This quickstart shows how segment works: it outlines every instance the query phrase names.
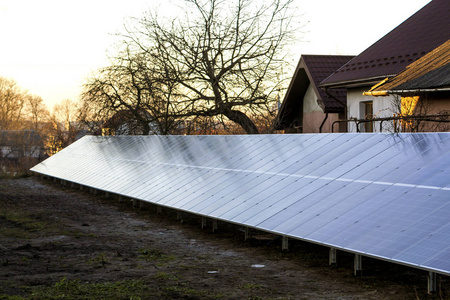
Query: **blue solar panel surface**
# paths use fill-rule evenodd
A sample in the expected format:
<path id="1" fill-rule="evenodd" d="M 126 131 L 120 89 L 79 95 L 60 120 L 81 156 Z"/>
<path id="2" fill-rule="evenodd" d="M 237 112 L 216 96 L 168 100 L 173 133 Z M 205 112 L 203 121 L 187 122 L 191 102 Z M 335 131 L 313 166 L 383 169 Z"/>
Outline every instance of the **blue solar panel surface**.
<path id="1" fill-rule="evenodd" d="M 390 134 L 360 134 L 338 133 L 331 134 L 220 136 L 143 136 L 85 137 L 34 167 L 32 171 L 102 190 L 204 216 L 235 223 L 352 252 L 450 275 L 450 133 Z"/>

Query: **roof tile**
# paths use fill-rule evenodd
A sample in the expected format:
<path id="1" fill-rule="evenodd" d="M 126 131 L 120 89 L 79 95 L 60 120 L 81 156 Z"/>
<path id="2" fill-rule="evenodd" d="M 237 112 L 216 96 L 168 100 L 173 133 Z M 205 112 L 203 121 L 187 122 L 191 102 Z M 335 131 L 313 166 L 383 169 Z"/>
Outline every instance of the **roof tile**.
<path id="1" fill-rule="evenodd" d="M 370 79 L 395 75 L 401 71 L 408 65 L 450 39 L 450 0 L 433 0 L 428 4 L 397 27 L 353 59 L 343 66 L 322 82 L 323 86 L 336 86 L 351 82 L 363 82 Z"/>

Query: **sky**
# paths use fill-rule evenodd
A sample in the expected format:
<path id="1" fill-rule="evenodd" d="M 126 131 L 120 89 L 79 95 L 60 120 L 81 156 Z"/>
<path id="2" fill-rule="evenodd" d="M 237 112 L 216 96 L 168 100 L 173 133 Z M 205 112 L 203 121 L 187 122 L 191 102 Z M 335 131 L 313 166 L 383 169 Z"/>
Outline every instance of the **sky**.
<path id="1" fill-rule="evenodd" d="M 167 6 L 167 0 L 79 0 L 75 1 L 63 0 L 0 0 L 0 76 L 14 79 L 20 87 L 32 94 L 42 97 L 49 108 L 66 99 L 78 101 L 82 85 L 93 71 L 108 65 L 107 54 L 117 40 L 115 33 L 122 32 L 127 18 L 142 16 L 144 12 L 156 6 L 162 12 Z M 351 0 L 294 0 L 296 12 L 302 26 L 297 44 L 292 45 L 293 63 L 295 65 L 301 54 L 328 54 L 357 55 L 397 26 L 429 2 L 431 0 L 383 0 L 373 1 Z"/>

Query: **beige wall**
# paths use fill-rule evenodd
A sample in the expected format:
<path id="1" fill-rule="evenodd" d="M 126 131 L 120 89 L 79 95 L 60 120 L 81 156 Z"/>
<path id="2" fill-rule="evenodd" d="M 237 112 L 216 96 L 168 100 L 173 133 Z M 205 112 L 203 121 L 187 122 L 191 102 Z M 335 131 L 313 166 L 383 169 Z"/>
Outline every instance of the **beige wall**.
<path id="1" fill-rule="evenodd" d="M 419 115 L 425 115 L 450 114 L 450 93 L 442 94 L 438 97 L 430 95 L 419 98 L 419 103 L 416 107 L 414 114 Z M 416 125 L 419 132 L 446 132 L 450 131 L 450 123 L 444 122 L 438 122 L 420 121 L 420 124 Z M 449 120 L 448 116 L 447 118 L 442 118 L 445 120 Z"/>
<path id="2" fill-rule="evenodd" d="M 310 84 L 305 94 L 303 104 L 303 133 L 318 133 L 321 125 L 326 115 L 318 104 L 317 101 L 317 97 L 311 85 Z M 331 132 L 331 127 L 333 122 L 338 120 L 338 114 L 329 114 L 328 118 L 322 128 L 322 133 Z M 334 128 L 334 132 L 339 132 L 339 126 L 337 123 Z"/>
<path id="3" fill-rule="evenodd" d="M 303 128 L 303 133 L 319 133 L 319 129 L 326 115 L 326 114 L 322 112 L 315 111 L 305 114 L 304 113 Z M 331 127 L 334 121 L 338 121 L 338 114 L 329 114 L 329 115 L 322 129 L 322 133 L 332 132 Z M 334 132 L 339 132 L 339 125 L 335 124 L 334 128 Z"/>

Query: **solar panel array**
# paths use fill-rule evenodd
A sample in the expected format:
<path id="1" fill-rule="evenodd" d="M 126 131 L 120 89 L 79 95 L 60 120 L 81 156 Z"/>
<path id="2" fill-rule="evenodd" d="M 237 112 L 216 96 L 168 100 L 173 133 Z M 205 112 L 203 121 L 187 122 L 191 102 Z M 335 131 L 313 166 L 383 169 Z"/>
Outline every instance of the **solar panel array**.
<path id="1" fill-rule="evenodd" d="M 106 191 L 207 217 L 243 225 L 294 238 L 309 241 L 355 253 L 382 259 L 448 275 L 450 274 L 450 133 L 386 134 L 362 134 L 337 133 L 331 134 L 217 136 L 137 136 L 85 137 L 34 167 L 32 171 Z"/>

